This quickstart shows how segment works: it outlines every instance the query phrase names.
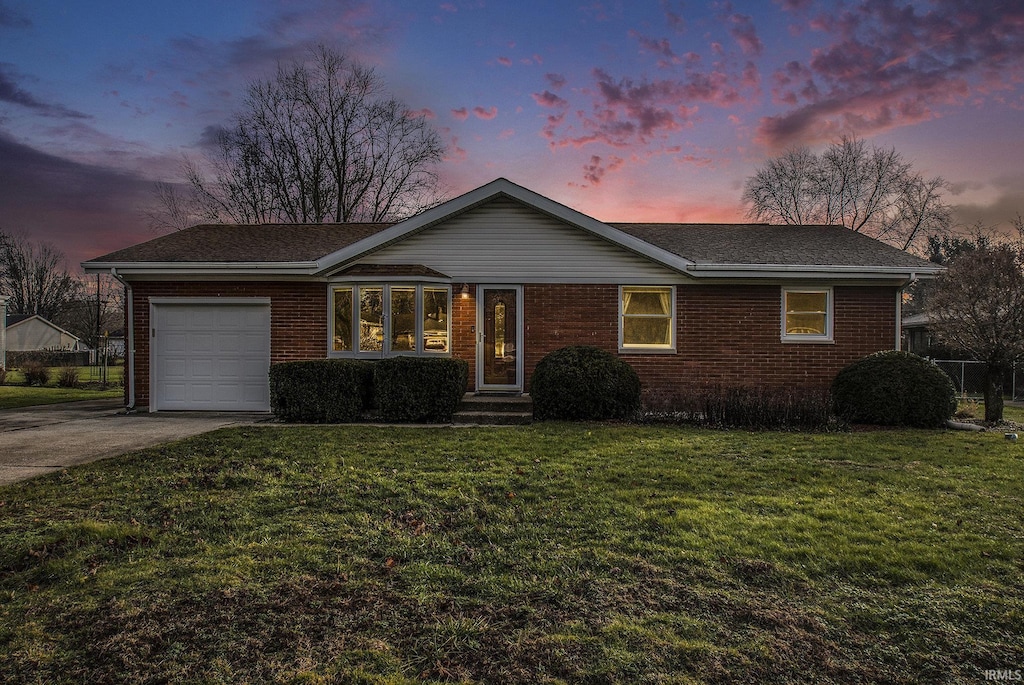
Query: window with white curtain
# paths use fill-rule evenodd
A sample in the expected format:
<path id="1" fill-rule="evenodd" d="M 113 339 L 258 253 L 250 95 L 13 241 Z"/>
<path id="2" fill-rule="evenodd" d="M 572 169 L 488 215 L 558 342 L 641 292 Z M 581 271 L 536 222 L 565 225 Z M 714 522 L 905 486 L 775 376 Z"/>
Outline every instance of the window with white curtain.
<path id="1" fill-rule="evenodd" d="M 674 286 L 621 286 L 620 291 L 620 318 L 619 335 L 620 349 L 624 351 L 672 351 L 675 346 L 675 307 Z"/>

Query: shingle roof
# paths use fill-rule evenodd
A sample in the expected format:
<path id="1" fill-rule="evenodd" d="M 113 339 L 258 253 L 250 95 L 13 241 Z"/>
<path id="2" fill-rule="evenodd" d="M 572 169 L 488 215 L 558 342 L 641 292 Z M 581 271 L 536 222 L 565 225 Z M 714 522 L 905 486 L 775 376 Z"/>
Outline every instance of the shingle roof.
<path id="1" fill-rule="evenodd" d="M 37 315 L 29 314 L 7 314 L 6 317 L 5 326 L 9 327 L 16 324 L 31 318 Z"/>
<path id="2" fill-rule="evenodd" d="M 697 264 L 878 267 L 902 269 L 935 268 L 934 264 L 840 226 L 807 226 L 747 224 L 608 223 L 613 228 Z M 265 263 L 314 262 L 341 249 L 373 236 L 395 224 L 389 223 L 329 224 L 201 225 L 173 233 L 90 260 L 85 264 Z"/>
<path id="3" fill-rule="evenodd" d="M 389 223 L 345 223 L 334 224 L 199 225 L 179 231 L 90 260 L 95 263 L 262 262 L 311 262 L 394 225 Z"/>
<path id="4" fill-rule="evenodd" d="M 698 264 L 819 265 L 913 268 L 929 267 L 934 269 L 934 264 L 841 226 L 823 225 L 707 224 L 614 223 L 608 224 L 626 233 Z"/>

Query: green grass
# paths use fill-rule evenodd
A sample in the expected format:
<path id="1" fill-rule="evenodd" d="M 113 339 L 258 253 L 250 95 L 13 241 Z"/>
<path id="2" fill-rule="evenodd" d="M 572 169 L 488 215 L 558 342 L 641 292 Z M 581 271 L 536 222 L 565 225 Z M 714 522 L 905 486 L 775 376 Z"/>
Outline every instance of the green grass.
<path id="1" fill-rule="evenodd" d="M 1021 481 L 1024 449 L 994 433 L 886 431 L 847 434 L 745 433 L 649 427 L 542 424 L 529 428 L 487 429 L 260 426 L 231 429 L 0 489 L 0 682 L 358 682 L 939 683 L 982 682 L 987 669 L 1014 669 L 1024 664 L 1024 530 Z"/>
<path id="2" fill-rule="evenodd" d="M 123 397 L 123 388 L 115 387 L 104 390 L 85 388 L 31 387 L 3 385 L 0 389 L 0 410 L 68 402 L 73 401 Z"/>
<path id="3" fill-rule="evenodd" d="M 8 370 L 4 382 L 0 387 L 0 410 L 73 401 L 122 397 L 124 392 L 123 387 L 117 387 L 123 379 L 123 366 L 108 366 L 107 373 L 108 388 L 101 387 L 101 371 L 98 367 L 84 366 L 78 368 L 82 388 L 61 388 L 57 386 L 60 367 L 50 368 L 50 378 L 45 386 L 24 387 L 24 376 L 20 369 L 14 368 Z"/>

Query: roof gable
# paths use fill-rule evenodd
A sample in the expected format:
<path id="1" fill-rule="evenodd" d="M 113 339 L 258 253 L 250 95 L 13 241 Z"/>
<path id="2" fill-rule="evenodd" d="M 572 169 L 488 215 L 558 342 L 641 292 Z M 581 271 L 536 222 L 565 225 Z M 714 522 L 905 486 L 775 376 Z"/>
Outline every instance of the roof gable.
<path id="1" fill-rule="evenodd" d="M 705 224 L 604 223 L 505 179 L 501 178 L 397 223 L 346 224 L 202 225 L 167 235 L 82 263 L 87 273 L 109 271 L 123 274 L 193 277 L 215 275 L 262 277 L 270 275 L 327 277 L 361 262 L 373 262 L 377 253 L 394 252 L 399 264 L 414 264 L 462 279 L 462 275 L 408 251 L 390 249 L 435 227 L 457 223 L 460 217 L 494 203 L 509 201 L 542 216 L 549 231 L 565 233 L 569 228 L 593 243 L 595 239 L 612 248 L 617 261 L 626 251 L 661 269 L 666 268 L 686 278 L 883 278 L 904 280 L 940 272 L 942 268 L 843 227 Z M 599 274 L 605 263 L 595 260 L 590 270 Z"/>
<path id="2" fill-rule="evenodd" d="M 689 263 L 685 258 L 618 230 L 613 227 L 503 178 L 494 181 L 383 230 L 363 241 L 349 245 L 325 257 L 320 261 L 323 272 L 329 273 L 339 265 L 347 263 L 393 244 L 501 198 L 507 198 L 538 212 L 677 271 L 684 270 Z"/>

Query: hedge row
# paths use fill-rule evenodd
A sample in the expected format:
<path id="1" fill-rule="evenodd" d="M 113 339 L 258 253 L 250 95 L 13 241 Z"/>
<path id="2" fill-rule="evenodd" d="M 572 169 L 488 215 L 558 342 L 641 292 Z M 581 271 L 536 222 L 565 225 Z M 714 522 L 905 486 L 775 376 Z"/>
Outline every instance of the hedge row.
<path id="1" fill-rule="evenodd" d="M 316 360 L 279 363 L 270 367 L 270 393 L 272 413 L 284 421 L 314 423 L 344 423 L 374 417 L 393 422 L 450 422 L 466 390 L 469 364 L 462 360 L 443 358 L 397 357 L 375 361 L 353 360 Z"/>

